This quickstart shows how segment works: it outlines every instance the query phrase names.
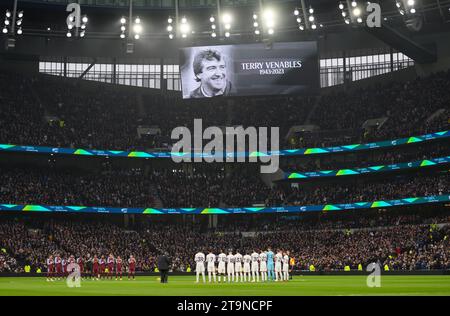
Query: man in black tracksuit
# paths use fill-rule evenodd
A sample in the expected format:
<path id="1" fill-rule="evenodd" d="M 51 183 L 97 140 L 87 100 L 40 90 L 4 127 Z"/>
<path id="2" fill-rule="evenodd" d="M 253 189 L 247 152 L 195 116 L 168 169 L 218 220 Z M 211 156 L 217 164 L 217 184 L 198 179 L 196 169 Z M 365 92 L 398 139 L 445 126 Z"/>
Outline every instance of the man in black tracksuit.
<path id="1" fill-rule="evenodd" d="M 160 255 L 159 255 L 157 259 L 157 265 L 160 272 L 161 278 L 161 283 L 167 283 L 168 281 L 168 274 L 170 267 L 171 263 L 169 258 L 167 254 L 165 253 Z"/>

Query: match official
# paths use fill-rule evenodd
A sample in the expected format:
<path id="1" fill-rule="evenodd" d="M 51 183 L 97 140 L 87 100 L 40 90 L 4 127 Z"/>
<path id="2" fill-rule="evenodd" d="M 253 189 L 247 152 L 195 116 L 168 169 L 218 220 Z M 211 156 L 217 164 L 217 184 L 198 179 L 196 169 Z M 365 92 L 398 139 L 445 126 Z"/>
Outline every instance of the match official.
<path id="1" fill-rule="evenodd" d="M 165 253 L 160 255 L 159 255 L 157 259 L 157 265 L 160 272 L 161 278 L 160 276 L 161 283 L 168 283 L 168 275 L 171 263 L 169 258 L 167 254 Z"/>

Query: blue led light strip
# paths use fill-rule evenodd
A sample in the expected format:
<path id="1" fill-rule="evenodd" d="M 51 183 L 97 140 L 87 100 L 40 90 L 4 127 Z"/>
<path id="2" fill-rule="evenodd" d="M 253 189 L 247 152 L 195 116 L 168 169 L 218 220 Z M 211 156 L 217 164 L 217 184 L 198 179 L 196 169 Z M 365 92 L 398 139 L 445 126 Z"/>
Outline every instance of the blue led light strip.
<path id="1" fill-rule="evenodd" d="M 0 211 L 45 212 L 68 213 L 97 213 L 120 214 L 142 214 L 153 215 L 176 214 L 252 214 L 275 213 L 297 213 L 319 211 L 341 211 L 357 209 L 387 208 L 400 206 L 443 203 L 450 201 L 450 192 L 446 195 L 406 198 L 394 200 L 384 200 L 369 202 L 361 202 L 342 204 L 333 204 L 305 206 L 265 207 L 220 208 L 178 208 L 174 209 L 138 208 L 122 208 L 100 207 L 74 206 L 56 206 L 32 205 L 0 204 Z"/>
<path id="2" fill-rule="evenodd" d="M 438 139 L 442 139 L 450 137 L 450 131 L 443 131 L 419 136 L 377 142 L 364 144 L 355 144 L 332 147 L 292 149 L 286 150 L 274 151 L 267 154 L 259 152 L 249 152 L 227 153 L 226 156 L 230 158 L 239 157 L 257 157 L 270 155 L 281 156 L 298 156 L 349 152 L 394 147 L 403 145 L 420 143 Z M 0 151 L 9 152 L 24 152 L 39 153 L 90 156 L 124 157 L 153 159 L 172 158 L 172 152 L 151 152 L 129 151 L 105 150 L 99 150 L 79 149 L 33 146 L 27 146 L 8 144 L 0 144 Z M 190 153 L 186 154 L 180 153 L 177 157 L 210 157 L 210 155 L 199 153 Z M 216 156 L 223 156 L 225 153 L 217 153 Z"/>

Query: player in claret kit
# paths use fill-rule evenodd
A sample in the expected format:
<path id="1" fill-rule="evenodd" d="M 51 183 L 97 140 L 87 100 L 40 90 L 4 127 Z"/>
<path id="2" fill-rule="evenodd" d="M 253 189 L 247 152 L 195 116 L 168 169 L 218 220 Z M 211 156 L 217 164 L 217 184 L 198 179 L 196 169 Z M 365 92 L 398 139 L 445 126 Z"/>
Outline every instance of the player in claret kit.
<path id="1" fill-rule="evenodd" d="M 218 282 L 220 283 L 223 276 L 223 280 L 225 283 L 226 268 L 227 256 L 222 250 L 221 252 L 218 256 Z"/>
<path id="2" fill-rule="evenodd" d="M 115 259 L 112 253 L 110 253 L 107 259 L 108 270 L 109 278 L 112 279 L 114 274 L 114 269 Z"/>
<path id="3" fill-rule="evenodd" d="M 251 281 L 251 270 L 250 266 L 251 260 L 251 256 L 247 254 L 243 256 L 244 266 L 243 270 L 244 274 L 244 282 Z"/>
<path id="4" fill-rule="evenodd" d="M 232 253 L 232 251 L 229 251 L 229 253 L 227 257 L 227 273 L 228 279 L 227 277 L 228 282 L 234 282 L 235 280 L 235 257 Z"/>
<path id="5" fill-rule="evenodd" d="M 216 273 L 215 269 L 216 255 L 214 254 L 210 251 L 206 257 L 208 274 L 208 282 L 211 283 L 211 275 L 213 275 L 213 280 L 215 284 L 216 281 Z"/>
<path id="6" fill-rule="evenodd" d="M 135 280 L 135 276 L 136 260 L 133 255 L 130 255 L 130 258 L 128 260 L 128 278 L 129 280 L 131 275 L 132 277 L 132 279 Z"/>
<path id="7" fill-rule="evenodd" d="M 92 278 L 97 280 L 98 281 L 100 276 L 99 267 L 99 260 L 97 256 L 98 255 L 94 255 L 94 258 L 92 260 Z"/>
<path id="8" fill-rule="evenodd" d="M 47 271 L 47 282 L 52 281 L 54 281 L 53 277 L 54 271 L 54 259 L 52 255 L 51 254 L 47 260 L 46 259 Z"/>
<path id="9" fill-rule="evenodd" d="M 204 264 L 205 260 L 205 256 L 202 252 L 198 252 L 195 256 L 194 261 L 195 259 L 196 265 L 196 283 L 198 283 L 200 274 L 202 274 L 203 282 L 204 283 L 206 282 L 205 275 L 205 268 Z"/>
<path id="10" fill-rule="evenodd" d="M 80 271 L 80 276 L 83 277 L 84 271 L 84 261 L 82 257 L 83 256 L 78 256 L 76 260 L 77 265 L 78 264 Z"/>
<path id="11" fill-rule="evenodd" d="M 251 266 L 252 282 L 259 282 L 259 255 L 255 250 L 251 255 Z"/>
<path id="12" fill-rule="evenodd" d="M 60 280 L 63 274 L 62 267 L 62 260 L 59 254 L 58 253 L 55 257 L 55 262 L 56 276 L 58 280 Z"/>
<path id="13" fill-rule="evenodd" d="M 105 277 L 106 262 L 105 259 L 104 255 L 102 255 L 99 261 L 99 269 L 100 279 Z"/>
<path id="14" fill-rule="evenodd" d="M 117 281 L 119 276 L 121 281 L 122 279 L 122 260 L 120 256 L 117 256 L 116 263 L 116 279 Z"/>

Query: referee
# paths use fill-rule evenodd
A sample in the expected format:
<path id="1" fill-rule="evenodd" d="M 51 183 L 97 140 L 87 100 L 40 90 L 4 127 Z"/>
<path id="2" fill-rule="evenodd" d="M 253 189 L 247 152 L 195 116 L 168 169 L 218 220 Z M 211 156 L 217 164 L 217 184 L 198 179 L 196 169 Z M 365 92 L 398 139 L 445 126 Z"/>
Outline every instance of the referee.
<path id="1" fill-rule="evenodd" d="M 157 259 L 157 265 L 160 272 L 160 282 L 163 283 L 168 283 L 168 274 L 170 267 L 171 263 L 169 258 L 167 254 L 166 253 L 162 253 L 164 254 L 159 255 Z"/>

